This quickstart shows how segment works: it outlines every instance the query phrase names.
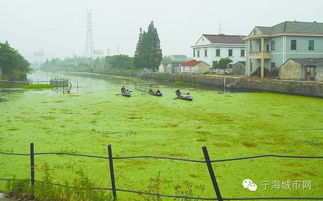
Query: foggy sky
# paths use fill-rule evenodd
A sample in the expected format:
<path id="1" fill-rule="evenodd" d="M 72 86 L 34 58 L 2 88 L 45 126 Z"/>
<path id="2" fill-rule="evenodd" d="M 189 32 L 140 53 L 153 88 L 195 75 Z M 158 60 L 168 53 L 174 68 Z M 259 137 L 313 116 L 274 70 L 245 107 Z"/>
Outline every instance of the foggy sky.
<path id="1" fill-rule="evenodd" d="M 158 30 L 164 55 L 181 54 L 192 56 L 191 47 L 203 33 L 219 34 L 219 24 L 222 24 L 222 34 L 248 34 L 255 25 L 271 26 L 287 20 L 308 21 L 314 21 L 323 22 L 323 0 L 208 0 L 100 0 L 0 0 L 0 42 L 7 41 L 28 59 L 34 61 L 33 52 L 43 50 L 47 57 L 64 57 L 84 54 L 86 31 L 86 12 L 92 8 L 93 32 L 94 48 L 105 51 L 110 48 L 110 55 L 119 53 L 133 56 L 138 38 L 140 27 L 146 29 L 152 19 Z"/>

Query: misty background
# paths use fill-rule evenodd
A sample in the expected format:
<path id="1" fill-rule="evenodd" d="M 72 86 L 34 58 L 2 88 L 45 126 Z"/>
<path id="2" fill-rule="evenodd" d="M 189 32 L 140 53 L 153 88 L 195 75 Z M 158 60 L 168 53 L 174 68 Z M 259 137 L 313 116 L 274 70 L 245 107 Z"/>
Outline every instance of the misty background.
<path id="1" fill-rule="evenodd" d="M 248 35 L 254 26 L 271 26 L 284 21 L 323 21 L 323 0 L 246 0 L 242 1 L 236 0 L 221 1 L 217 0 L 202 0 L 198 1 L 184 0 L 120 0 L 116 1 L 104 0 L 0 0 L 0 42 L 7 41 L 25 57 L 31 62 L 36 62 L 40 58 L 34 55 L 38 52 L 44 53 L 43 59 L 50 58 L 60 58 L 84 55 L 86 36 L 87 11 L 92 10 L 92 21 L 93 43 L 94 49 L 103 51 L 102 57 L 106 55 L 109 48 L 109 55 L 122 54 L 133 56 L 141 27 L 146 30 L 152 19 L 159 33 L 163 55 L 185 54 L 191 58 L 192 52 L 190 46 L 194 44 L 203 33 L 218 34 L 221 23 L 221 34 L 235 34 Z"/>

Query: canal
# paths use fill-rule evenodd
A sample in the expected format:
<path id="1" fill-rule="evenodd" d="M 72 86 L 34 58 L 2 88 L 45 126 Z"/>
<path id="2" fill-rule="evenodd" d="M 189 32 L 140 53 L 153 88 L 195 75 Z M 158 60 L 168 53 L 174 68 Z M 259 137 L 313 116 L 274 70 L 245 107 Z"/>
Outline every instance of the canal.
<path id="1" fill-rule="evenodd" d="M 136 78 L 116 76 L 85 74 L 81 76 L 57 75 L 72 82 L 71 94 L 64 94 L 59 90 L 38 90 L 0 89 L 0 152 L 29 153 L 29 143 L 34 142 L 36 152 L 61 152 L 89 154 L 107 156 L 107 145 L 112 144 L 114 156 L 133 156 L 142 155 L 163 156 L 203 160 L 202 146 L 207 146 L 211 159 L 219 159 L 267 154 L 296 155 L 323 155 L 323 99 L 318 98 L 261 92 L 225 92 L 221 89 L 208 88 L 180 83 L 164 83 Z M 267 158 L 242 161 L 233 161 L 213 164 L 223 197 L 245 197 L 288 196 L 309 197 L 321 196 L 323 184 L 322 179 L 323 170 L 321 160 Z M 154 192 L 158 193 L 213 197 L 214 194 L 205 164 L 151 159 L 131 159 L 127 160 L 115 160 L 115 168 L 117 188 Z M 36 178 L 41 179 L 45 168 L 49 170 L 56 183 L 60 183 L 77 178 L 77 172 L 82 169 L 97 186 L 110 187 L 110 182 L 108 161 L 104 160 L 66 156 L 36 156 Z M 0 156 L 0 178 L 29 178 L 29 158 L 21 156 Z M 272 188 L 265 188 L 261 183 L 274 181 L 311 181 L 311 189 L 301 189 L 279 190 Z M 175 99 L 175 91 L 178 87 L 184 92 L 190 92 L 194 98 L 192 102 Z M 248 178 L 258 184 L 258 190 L 253 193 L 242 188 L 241 181 Z M 126 193 L 119 193 L 120 200 L 148 200 L 148 197 Z M 146 93 L 149 85 L 164 92 L 162 97 L 151 96 Z M 131 98 L 120 96 L 120 89 L 123 85 L 133 91 Z M 55 75 L 36 72 L 30 79 L 49 79 Z M 5 189 L 5 182 L 0 182 L 0 189 Z"/>

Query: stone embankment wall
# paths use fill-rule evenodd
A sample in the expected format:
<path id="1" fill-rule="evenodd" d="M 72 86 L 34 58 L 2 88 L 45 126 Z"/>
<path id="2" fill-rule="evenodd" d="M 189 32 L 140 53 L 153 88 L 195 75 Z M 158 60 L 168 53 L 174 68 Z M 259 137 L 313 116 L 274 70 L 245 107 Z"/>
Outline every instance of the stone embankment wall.
<path id="1" fill-rule="evenodd" d="M 177 74 L 155 73 L 141 73 L 137 75 L 140 77 L 154 79 L 175 81 L 179 81 L 202 84 L 218 86 L 223 87 L 224 85 L 231 86 L 238 89 L 248 89 L 262 91 L 279 92 L 277 93 L 294 94 L 299 95 L 319 97 L 323 97 L 323 82 L 307 81 L 280 80 L 274 79 L 267 79 L 251 78 L 243 77 L 225 76 L 209 75 L 187 74 Z"/>

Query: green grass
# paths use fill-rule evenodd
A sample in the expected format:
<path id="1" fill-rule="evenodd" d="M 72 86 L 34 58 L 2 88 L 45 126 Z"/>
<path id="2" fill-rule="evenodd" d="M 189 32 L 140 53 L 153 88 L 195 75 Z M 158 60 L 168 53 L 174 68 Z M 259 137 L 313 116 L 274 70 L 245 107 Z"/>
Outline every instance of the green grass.
<path id="1" fill-rule="evenodd" d="M 63 94 L 50 91 L 29 91 L 0 95 L 8 101 L 0 103 L 0 131 L 1 151 L 28 153 L 30 142 L 34 142 L 36 152 L 64 152 L 90 154 L 107 156 L 107 145 L 112 144 L 114 156 L 129 156 L 142 155 L 165 156 L 196 159 L 203 159 L 202 146 L 207 145 L 211 159 L 217 159 L 267 154 L 302 155 L 322 155 L 323 99 L 270 93 L 256 93 L 246 92 L 221 94 L 214 90 L 205 90 L 194 88 L 182 88 L 184 92 L 190 91 L 194 99 L 191 103 L 174 99 L 176 87 L 171 85 L 163 85 L 152 81 L 112 76 L 99 76 L 106 80 L 97 80 L 89 78 L 70 77 L 70 80 L 78 80 L 80 88 L 77 94 L 73 88 L 71 94 Z M 322 197 L 321 190 L 323 186 L 322 177 L 323 172 L 321 160 L 267 158 L 263 159 L 227 162 L 213 164 L 223 197 L 270 197 L 275 196 Z M 205 197 L 213 197 L 214 193 L 205 164 L 146 159 L 132 159 L 128 160 L 115 160 L 116 183 L 118 188 L 146 191 L 153 189 L 161 193 L 174 194 L 188 194 Z M 77 176 L 76 171 L 81 169 L 97 186 L 110 187 L 110 183 L 108 161 L 104 160 L 66 156 L 36 156 L 36 178 L 41 178 L 46 163 L 55 182 L 73 181 Z M 2 155 L 0 159 L 0 178 L 12 178 L 13 174 L 18 178 L 28 178 L 28 168 L 29 158 L 21 156 L 6 156 Z M 285 181 L 312 180 L 312 190 L 278 190 L 272 189 L 264 190 L 261 181 Z M 260 188 L 255 192 L 250 192 L 242 188 L 241 181 L 247 178 L 252 179 Z M 163 97 L 150 96 L 142 92 L 152 83 L 154 88 L 158 88 L 164 93 Z M 143 196 L 126 193 L 118 193 L 119 200 L 144 200 L 149 198 Z M 135 92 L 130 99 L 117 95 L 123 84 Z"/>
<path id="2" fill-rule="evenodd" d="M 45 169 L 43 173 L 42 183 L 36 182 L 32 191 L 30 184 L 29 186 L 30 181 L 28 179 L 22 180 L 11 180 L 7 182 L 6 193 L 6 197 L 18 200 L 25 200 L 48 201 L 87 201 L 91 200 L 100 201 L 111 201 L 112 197 L 111 192 L 108 191 L 94 190 L 91 189 L 96 187 L 95 185 L 81 170 L 77 172 L 78 176 L 72 183 L 65 182 L 62 186 L 56 185 L 52 185 L 55 183 L 48 170 L 48 168 L 45 164 Z"/>
<path id="3" fill-rule="evenodd" d="M 29 85 L 26 85 L 21 88 L 25 89 L 47 89 L 52 88 L 52 85 L 48 84 L 33 84 Z"/>

